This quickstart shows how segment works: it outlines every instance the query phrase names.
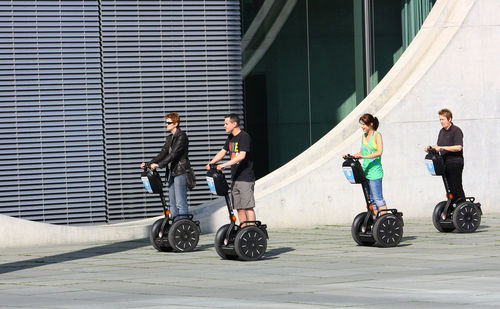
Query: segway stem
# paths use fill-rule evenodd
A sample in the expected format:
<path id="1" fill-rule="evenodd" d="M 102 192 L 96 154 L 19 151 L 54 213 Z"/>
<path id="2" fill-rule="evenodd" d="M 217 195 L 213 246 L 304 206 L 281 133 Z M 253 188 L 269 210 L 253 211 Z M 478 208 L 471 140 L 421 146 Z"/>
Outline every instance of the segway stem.
<path id="1" fill-rule="evenodd" d="M 163 212 L 167 218 L 169 211 L 169 206 L 167 202 L 166 201 L 165 195 L 164 194 L 162 190 L 160 193 L 159 193 L 163 208 L 164 211 Z"/>
<path id="2" fill-rule="evenodd" d="M 226 204 L 229 216 L 230 221 L 235 221 L 235 218 L 232 203 L 231 199 L 229 195 L 229 193 L 228 193 L 224 195 L 226 202 Z"/>
<path id="3" fill-rule="evenodd" d="M 444 172 L 442 176 L 444 187 L 445 187 L 446 195 L 447 199 L 450 199 L 451 190 L 450 190 L 448 182 L 446 178 L 446 176 Z M 439 155 L 439 154 L 432 146 L 428 146 L 428 153 L 431 154 L 435 155 Z"/>
<path id="4" fill-rule="evenodd" d="M 480 203 L 475 203 L 475 197 L 458 197 L 453 196 L 449 183 L 446 177 L 446 164 L 443 156 L 430 146 L 427 149 L 428 153 L 425 157 L 426 165 L 431 175 L 436 176 L 441 175 L 446 193 L 446 200 L 440 202 L 435 206 L 432 218 L 434 227 L 441 232 L 451 232 L 454 230 L 464 233 L 470 233 L 476 231 L 481 222 L 482 211 Z"/>
<path id="5" fill-rule="evenodd" d="M 396 246 L 402 240 L 403 226 L 402 213 L 397 211 L 397 209 L 385 209 L 378 212 L 375 218 L 373 204 L 370 198 L 368 181 L 358 158 L 348 154 L 344 157 L 344 161 L 342 165 L 346 179 L 352 184 L 361 184 L 365 200 L 367 211 L 357 215 L 353 221 L 351 233 L 356 243 L 363 246 L 377 244 L 383 247 L 391 247 Z"/>
<path id="6" fill-rule="evenodd" d="M 367 209 L 369 212 L 373 210 L 371 209 L 370 208 L 370 204 L 371 206 L 369 195 L 369 191 L 367 181 L 366 181 L 362 183 L 362 187 L 365 199 Z"/>

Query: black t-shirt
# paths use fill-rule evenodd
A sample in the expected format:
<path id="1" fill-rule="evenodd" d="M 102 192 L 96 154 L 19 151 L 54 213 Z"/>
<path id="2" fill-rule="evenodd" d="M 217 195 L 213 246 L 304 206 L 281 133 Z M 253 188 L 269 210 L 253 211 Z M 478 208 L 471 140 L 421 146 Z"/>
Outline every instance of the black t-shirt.
<path id="1" fill-rule="evenodd" d="M 253 159 L 251 149 L 251 138 L 249 134 L 244 131 L 240 131 L 238 135 L 234 136 L 230 133 L 224 145 L 223 149 L 229 152 L 231 159 L 237 156 L 242 151 L 246 151 L 245 159 L 237 164 L 231 165 L 231 172 L 233 181 L 242 181 L 251 182 L 255 181 L 255 177 L 253 169 Z"/>
<path id="2" fill-rule="evenodd" d="M 460 128 L 456 126 L 452 123 L 448 131 L 442 128 L 439 133 L 437 143 L 438 146 L 448 146 L 461 145 L 463 148 L 463 134 Z M 463 162 L 463 150 L 456 152 L 452 152 L 444 150 L 441 150 L 441 154 L 443 155 L 445 162 Z"/>

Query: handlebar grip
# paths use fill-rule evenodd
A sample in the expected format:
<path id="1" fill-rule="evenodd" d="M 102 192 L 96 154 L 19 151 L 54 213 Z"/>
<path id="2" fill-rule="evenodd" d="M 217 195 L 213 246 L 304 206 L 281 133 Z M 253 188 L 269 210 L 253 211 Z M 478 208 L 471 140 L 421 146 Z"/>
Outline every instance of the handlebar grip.
<path id="1" fill-rule="evenodd" d="M 428 146 L 428 152 L 432 154 L 439 153 L 433 148 L 431 147 L 433 146 Z"/>

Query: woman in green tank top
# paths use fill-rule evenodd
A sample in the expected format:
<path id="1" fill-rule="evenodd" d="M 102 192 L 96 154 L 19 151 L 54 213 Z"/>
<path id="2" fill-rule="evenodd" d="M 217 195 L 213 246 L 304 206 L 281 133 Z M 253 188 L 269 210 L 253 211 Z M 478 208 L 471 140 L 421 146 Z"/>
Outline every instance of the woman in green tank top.
<path id="1" fill-rule="evenodd" d="M 373 206 L 374 214 L 377 215 L 378 211 L 381 210 L 387 209 L 386 203 L 383 197 L 382 188 L 383 168 L 382 170 L 381 156 L 383 152 L 383 142 L 381 133 L 375 130 L 378 128 L 379 122 L 377 118 L 370 114 L 364 114 L 359 120 L 363 133 L 361 151 L 355 154 L 354 157 L 363 159 L 363 167 L 369 190 L 370 199 Z"/>

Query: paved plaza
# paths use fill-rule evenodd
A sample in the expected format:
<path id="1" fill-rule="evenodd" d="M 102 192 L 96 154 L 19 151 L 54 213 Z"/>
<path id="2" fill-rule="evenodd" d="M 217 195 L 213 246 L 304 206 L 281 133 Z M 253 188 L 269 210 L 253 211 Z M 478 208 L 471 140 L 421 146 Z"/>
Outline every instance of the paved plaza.
<path id="1" fill-rule="evenodd" d="M 197 251 L 187 253 L 161 253 L 154 250 L 147 240 L 25 249 L 5 249 L 0 254 L 0 307 L 6 308 L 266 308 L 498 308 L 500 301 L 500 215 L 485 215 L 479 229 L 475 234 L 440 233 L 435 230 L 430 219 L 406 219 L 403 240 L 397 248 L 362 247 L 355 245 L 350 234 L 350 226 L 324 226 L 308 229 L 269 229 L 268 250 L 263 260 L 252 262 L 220 260 L 213 246 L 214 234 L 202 235 Z"/>

